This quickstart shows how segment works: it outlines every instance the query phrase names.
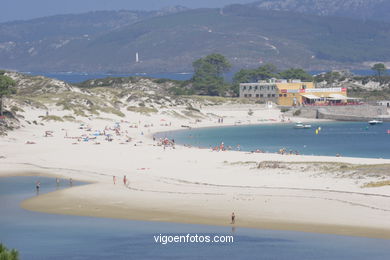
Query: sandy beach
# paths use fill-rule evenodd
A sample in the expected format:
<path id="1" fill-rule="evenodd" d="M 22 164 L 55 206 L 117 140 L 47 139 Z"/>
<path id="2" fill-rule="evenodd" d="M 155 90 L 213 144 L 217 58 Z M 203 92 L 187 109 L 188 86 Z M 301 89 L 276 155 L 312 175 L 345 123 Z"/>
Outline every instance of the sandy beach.
<path id="1" fill-rule="evenodd" d="M 287 155 L 230 151 L 219 152 L 193 147 L 176 146 L 163 148 L 157 139 L 153 141 L 153 133 L 181 129 L 183 125 L 193 127 L 213 127 L 238 124 L 283 123 L 279 109 L 267 108 L 263 105 L 226 105 L 201 108 L 202 113 L 210 116 L 201 120 L 177 118 L 162 113 L 145 115 L 127 111 L 125 118 L 103 115 L 98 118 L 77 118 L 77 122 L 46 122 L 42 125 L 27 125 L 0 138 L 0 176 L 21 175 L 38 175 L 58 177 L 64 185 L 71 178 L 88 182 L 88 184 L 34 197 L 23 202 L 22 207 L 29 210 L 62 214 L 143 220 L 218 225 L 230 225 L 230 214 L 235 211 L 237 227 L 246 227 L 327 233 L 390 239 L 390 186 L 367 187 L 367 184 L 385 180 L 382 174 L 366 176 L 360 166 L 376 171 L 378 165 L 389 170 L 390 160 L 339 157 Z M 35 121 L 46 111 L 33 109 L 24 111 L 25 120 Z M 102 131 L 112 134 L 112 141 L 105 140 Z M 52 108 L 51 114 L 62 115 L 66 113 Z M 254 115 L 248 115 L 248 109 L 253 109 Z M 123 179 L 125 174 L 128 181 L 124 186 Z M 220 117 L 224 119 L 223 124 L 217 122 Z M 116 185 L 112 182 L 116 175 Z"/>

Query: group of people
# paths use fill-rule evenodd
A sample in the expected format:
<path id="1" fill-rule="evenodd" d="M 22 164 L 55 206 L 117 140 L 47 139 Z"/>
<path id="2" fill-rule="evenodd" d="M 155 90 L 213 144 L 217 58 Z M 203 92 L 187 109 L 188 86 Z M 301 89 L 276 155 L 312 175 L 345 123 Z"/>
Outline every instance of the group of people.
<path id="1" fill-rule="evenodd" d="M 297 151 L 289 150 L 289 151 L 285 148 L 281 148 L 280 150 L 279 148 L 278 154 L 285 155 L 299 155 L 299 152 Z"/>
<path id="2" fill-rule="evenodd" d="M 210 146 L 211 150 L 214 151 L 228 151 L 233 150 L 233 147 L 229 145 L 230 146 L 225 146 L 224 142 L 220 142 L 222 143 L 218 146 L 213 146 L 215 147 Z M 241 151 L 241 147 L 239 143 L 236 147 L 237 152 L 238 151 Z"/>
<path id="3" fill-rule="evenodd" d="M 134 140 L 128 134 L 128 130 L 123 130 L 120 123 L 118 122 L 111 126 L 105 126 L 105 128 L 101 130 L 92 130 L 91 126 L 83 124 L 80 124 L 79 129 L 86 132 L 78 136 L 72 137 L 68 136 L 68 132 L 64 129 L 62 130 L 66 131 L 64 138 L 71 139 L 76 139 L 77 141 L 71 144 L 77 144 L 81 142 L 87 142 L 92 141 L 96 144 L 102 144 L 98 141 L 103 140 L 108 142 L 112 142 L 116 139 L 115 136 L 119 139 L 123 140 L 123 144 L 132 142 Z M 130 124 L 130 128 L 134 127 Z"/>
<path id="4" fill-rule="evenodd" d="M 38 182 L 37 180 L 35 184 L 36 186 L 36 191 L 38 195 L 41 187 L 41 183 L 38 179 Z M 56 178 L 56 184 L 57 188 L 59 187 L 60 183 L 60 179 L 58 178 Z M 71 177 L 69 180 L 69 186 L 73 186 L 73 180 Z"/>
<path id="5" fill-rule="evenodd" d="M 128 186 L 129 183 L 126 175 L 124 175 L 123 178 L 123 184 L 126 186 Z M 113 182 L 115 186 L 117 182 L 117 177 L 114 175 L 113 178 Z"/>
<path id="6" fill-rule="evenodd" d="M 157 143 L 158 146 L 162 146 L 164 150 L 168 147 L 173 147 L 171 148 L 175 149 L 175 140 L 173 139 L 169 139 L 165 137 L 164 139 L 160 138 L 159 139 Z M 156 142 L 156 137 L 153 136 L 153 141 Z"/>

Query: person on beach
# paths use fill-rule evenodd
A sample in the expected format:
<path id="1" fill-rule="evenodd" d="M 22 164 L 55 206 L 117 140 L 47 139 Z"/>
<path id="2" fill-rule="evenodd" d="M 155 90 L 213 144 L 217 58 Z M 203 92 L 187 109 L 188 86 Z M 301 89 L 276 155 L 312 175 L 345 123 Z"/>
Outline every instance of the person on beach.
<path id="1" fill-rule="evenodd" d="M 36 183 L 36 191 L 38 195 L 39 193 L 40 187 L 40 183 L 38 180 Z"/>
<path id="2" fill-rule="evenodd" d="M 69 181 L 70 186 L 73 186 L 73 181 L 71 177 Z"/>
<path id="3" fill-rule="evenodd" d="M 232 212 L 231 219 L 231 224 L 235 224 L 235 214 L 236 213 Z"/>
<path id="4" fill-rule="evenodd" d="M 127 178 L 125 174 L 123 180 L 125 186 L 127 183 Z"/>
<path id="5" fill-rule="evenodd" d="M 116 176 L 113 176 L 113 183 L 116 184 Z"/>

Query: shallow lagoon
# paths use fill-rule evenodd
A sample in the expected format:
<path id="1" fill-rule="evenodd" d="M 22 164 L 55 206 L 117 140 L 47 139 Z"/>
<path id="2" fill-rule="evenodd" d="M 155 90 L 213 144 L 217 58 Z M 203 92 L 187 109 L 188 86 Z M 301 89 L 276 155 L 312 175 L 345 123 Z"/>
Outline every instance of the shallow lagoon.
<path id="1" fill-rule="evenodd" d="M 10 248 L 15 248 L 19 250 L 23 259 L 158 259 L 200 259 L 218 258 L 233 259 L 322 259 L 390 259 L 390 240 L 375 239 L 285 231 L 275 231 L 240 228 L 233 230 L 229 227 L 134 221 L 48 214 L 28 211 L 18 207 L 21 201 L 32 196 L 36 196 L 34 182 L 39 179 L 41 183 L 41 193 L 52 191 L 56 190 L 55 179 L 38 177 L 12 177 L 8 178 L 0 178 L 0 241 L 4 243 Z M 184 244 L 170 244 L 164 245 L 154 242 L 153 236 L 161 234 L 184 235 L 189 234 L 194 235 L 234 235 L 234 244 L 196 244 L 192 243 Z M 74 185 L 82 185 L 75 181 Z"/>
<path id="2" fill-rule="evenodd" d="M 160 137 L 167 137 L 170 139 L 174 139 L 176 143 L 208 148 L 211 146 L 216 146 L 224 141 L 225 147 L 230 146 L 235 150 L 239 143 L 242 151 L 254 151 L 258 149 L 267 152 L 277 152 L 280 148 L 285 148 L 289 151 L 297 151 L 301 154 L 308 155 L 319 155 L 334 156 L 338 154 L 349 157 L 390 158 L 390 136 L 387 132 L 390 128 L 390 123 L 386 123 L 371 126 L 366 122 L 326 122 L 321 123 L 313 123 L 311 129 L 294 129 L 294 124 L 243 125 L 213 128 L 201 128 L 160 133 L 155 136 Z M 318 135 L 314 131 L 321 126 L 321 130 Z"/>

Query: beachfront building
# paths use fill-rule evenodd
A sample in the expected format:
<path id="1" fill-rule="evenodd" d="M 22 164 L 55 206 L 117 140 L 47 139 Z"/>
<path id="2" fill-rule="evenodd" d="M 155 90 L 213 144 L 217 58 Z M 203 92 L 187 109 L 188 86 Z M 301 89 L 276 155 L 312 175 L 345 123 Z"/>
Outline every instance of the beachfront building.
<path id="1" fill-rule="evenodd" d="M 376 103 L 380 106 L 384 106 L 390 108 L 390 100 L 385 100 L 383 101 L 379 101 Z"/>
<path id="2" fill-rule="evenodd" d="M 240 83 L 240 97 L 258 99 L 263 102 L 271 101 L 279 105 L 284 106 L 318 105 L 338 105 L 356 102 L 358 100 L 347 97 L 347 92 L 346 88 L 315 88 L 314 82 L 303 82 L 299 80 L 272 79 L 268 81 L 262 81 L 255 83 Z"/>
<path id="3" fill-rule="evenodd" d="M 240 92 L 239 90 L 240 97 L 245 98 L 254 98 L 260 101 L 265 103 L 269 101 L 276 103 L 277 101 L 277 94 L 278 92 L 276 84 L 274 80 L 270 80 L 268 81 L 261 81 L 254 83 L 241 83 L 239 87 Z"/>

